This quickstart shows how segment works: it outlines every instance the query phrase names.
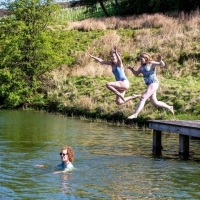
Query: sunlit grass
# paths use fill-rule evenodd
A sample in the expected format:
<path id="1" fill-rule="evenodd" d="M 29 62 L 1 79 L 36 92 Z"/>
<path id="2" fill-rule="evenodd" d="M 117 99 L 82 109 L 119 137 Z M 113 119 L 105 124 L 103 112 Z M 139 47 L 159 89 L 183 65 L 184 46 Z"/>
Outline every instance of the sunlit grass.
<path id="1" fill-rule="evenodd" d="M 96 4 L 96 5 L 92 10 L 86 7 L 87 6 L 83 6 L 69 7 L 63 8 L 58 12 L 55 15 L 55 19 L 59 20 L 61 22 L 68 20 L 66 21 L 79 21 L 85 19 L 91 18 L 94 17 L 96 18 L 105 16 L 105 14 L 102 9 L 100 5 L 101 4 Z M 114 15 L 114 10 L 110 2 L 106 3 L 103 5 L 107 8 L 106 9 L 110 16 Z"/>
<path id="2" fill-rule="evenodd" d="M 99 114 L 94 117 L 100 116 L 104 121 L 109 114 L 112 119 L 123 119 L 121 123 L 126 123 L 126 117 L 134 112 L 139 99 L 131 101 L 124 105 L 119 106 L 115 104 L 115 95 L 108 90 L 105 86 L 106 82 L 115 80 L 109 66 L 102 66 L 89 57 L 89 53 L 106 60 L 109 59 L 109 51 L 116 45 L 121 53 L 126 73 L 131 83 L 131 88 L 127 91 L 126 96 L 143 93 L 146 88 L 142 77 L 134 77 L 127 68 L 129 66 L 139 67 L 138 55 L 144 51 L 150 52 L 156 61 L 157 54 L 161 53 L 167 67 L 156 70 L 160 81 L 160 87 L 157 94 L 159 100 L 174 106 L 175 112 L 175 117 L 171 113 L 163 109 L 155 108 L 148 100 L 137 120 L 144 121 L 150 119 L 198 119 L 200 115 L 200 100 L 199 96 L 200 90 L 199 84 L 200 54 L 200 46 L 198 45 L 200 41 L 200 16 L 198 12 L 187 18 L 183 15 L 179 18 L 168 17 L 160 14 L 136 16 L 121 18 L 114 17 L 97 19 L 93 18 L 69 23 L 68 30 L 77 30 L 81 33 L 88 33 L 93 34 L 93 31 L 101 30 L 103 34 L 95 38 L 85 47 L 85 51 L 76 51 L 74 65 L 66 66 L 54 72 L 54 76 L 53 80 L 55 87 L 50 89 L 49 93 L 49 97 L 55 98 L 66 106 L 74 106 L 77 108 L 88 109 Z"/>

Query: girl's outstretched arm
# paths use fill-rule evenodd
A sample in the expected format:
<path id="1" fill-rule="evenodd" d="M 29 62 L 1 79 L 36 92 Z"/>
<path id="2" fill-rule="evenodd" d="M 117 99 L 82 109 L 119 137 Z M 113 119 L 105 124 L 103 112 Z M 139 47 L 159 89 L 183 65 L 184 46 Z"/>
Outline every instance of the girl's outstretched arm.
<path id="1" fill-rule="evenodd" d="M 100 58 L 94 56 L 90 54 L 89 55 L 89 56 L 101 64 L 111 65 L 112 64 L 111 61 L 106 61 Z"/>
<path id="2" fill-rule="evenodd" d="M 140 67 L 136 70 L 135 71 L 134 67 L 127 66 L 129 67 L 126 67 L 130 70 L 131 70 L 132 73 L 136 76 L 138 76 L 141 72 L 140 71 Z"/>
<path id="3" fill-rule="evenodd" d="M 118 51 L 116 46 L 114 46 L 114 51 L 117 57 L 118 63 L 118 67 L 123 67 L 122 60 L 120 55 Z"/>
<path id="4" fill-rule="evenodd" d="M 149 62 L 153 64 L 151 65 L 158 66 L 165 67 L 165 64 L 163 60 L 162 62 L 162 58 L 160 54 L 158 54 L 157 59 L 157 61 L 151 61 Z"/>

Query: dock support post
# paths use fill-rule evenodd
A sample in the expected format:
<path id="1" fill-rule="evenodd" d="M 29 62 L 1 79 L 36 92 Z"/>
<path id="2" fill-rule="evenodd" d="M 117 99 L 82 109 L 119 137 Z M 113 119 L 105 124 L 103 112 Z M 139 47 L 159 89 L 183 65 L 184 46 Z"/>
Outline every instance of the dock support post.
<path id="1" fill-rule="evenodd" d="M 156 155 L 161 155 L 161 151 L 163 148 L 162 147 L 161 134 L 162 132 L 157 130 L 153 130 L 153 154 Z"/>
<path id="2" fill-rule="evenodd" d="M 183 135 L 179 134 L 179 156 L 182 158 L 188 158 L 189 156 L 189 136 L 187 135 Z"/>

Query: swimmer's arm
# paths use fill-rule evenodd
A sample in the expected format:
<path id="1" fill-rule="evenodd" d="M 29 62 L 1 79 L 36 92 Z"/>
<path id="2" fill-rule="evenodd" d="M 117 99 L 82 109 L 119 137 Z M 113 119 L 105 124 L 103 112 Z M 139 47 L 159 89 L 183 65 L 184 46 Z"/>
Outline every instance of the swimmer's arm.
<path id="1" fill-rule="evenodd" d="M 54 171 L 53 174 L 56 174 L 63 173 L 63 171 Z"/>
<path id="2" fill-rule="evenodd" d="M 74 169 L 66 169 L 63 171 L 54 171 L 53 174 L 57 174 L 69 172 L 73 170 Z"/>
<path id="3" fill-rule="evenodd" d="M 89 54 L 89 56 L 101 64 L 111 65 L 112 64 L 111 61 L 107 61 L 97 57 L 93 56 L 94 55 Z"/>
<path id="4" fill-rule="evenodd" d="M 45 168 L 45 165 L 40 165 L 38 164 L 34 166 L 41 168 Z"/>

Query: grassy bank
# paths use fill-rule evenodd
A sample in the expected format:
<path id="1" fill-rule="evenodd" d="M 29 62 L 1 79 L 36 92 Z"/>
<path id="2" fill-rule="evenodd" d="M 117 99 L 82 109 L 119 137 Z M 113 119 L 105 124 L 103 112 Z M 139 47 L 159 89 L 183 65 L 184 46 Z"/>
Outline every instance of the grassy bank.
<path id="1" fill-rule="evenodd" d="M 48 80 L 48 87 L 46 87 L 48 103 L 45 108 L 50 111 L 57 111 L 70 116 L 79 116 L 92 119 L 123 124 L 142 124 L 149 119 L 199 119 L 200 115 L 200 110 L 199 95 L 200 89 L 199 85 L 200 65 L 200 22 L 199 13 L 195 13 L 191 16 L 182 16 L 179 18 L 173 18 L 158 14 L 150 15 L 143 15 L 138 17 L 116 18 L 116 17 L 96 19 L 89 19 L 81 21 L 69 23 L 66 29 L 61 29 L 69 34 L 74 30 L 79 32 L 83 38 L 85 34 L 89 34 L 91 39 L 94 31 L 95 36 L 90 43 L 83 43 L 80 36 L 79 41 L 75 41 L 79 46 L 84 46 L 83 50 L 77 50 L 77 45 L 75 51 L 72 49 L 74 60 L 73 64 L 62 66 L 51 73 L 51 80 Z M 137 104 L 139 99 L 134 100 L 119 106 L 115 104 L 115 95 L 105 88 L 106 83 L 114 80 L 110 67 L 102 66 L 90 59 L 89 53 L 104 59 L 109 59 L 109 52 L 115 44 L 118 48 L 122 55 L 126 73 L 131 83 L 131 86 L 126 95 L 141 94 L 145 89 L 145 85 L 142 77 L 134 77 L 125 67 L 132 66 L 139 67 L 138 55 L 144 51 L 151 53 L 156 60 L 158 52 L 162 54 L 163 59 L 166 63 L 167 67 L 158 70 L 158 77 L 161 83 L 157 94 L 158 99 L 174 106 L 175 116 L 173 116 L 168 111 L 152 106 L 148 100 L 147 104 L 136 120 L 127 120 L 127 116 L 133 113 Z M 100 33 L 97 38 L 96 32 Z"/>

